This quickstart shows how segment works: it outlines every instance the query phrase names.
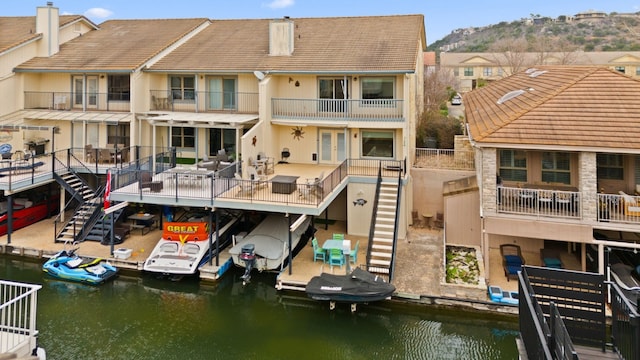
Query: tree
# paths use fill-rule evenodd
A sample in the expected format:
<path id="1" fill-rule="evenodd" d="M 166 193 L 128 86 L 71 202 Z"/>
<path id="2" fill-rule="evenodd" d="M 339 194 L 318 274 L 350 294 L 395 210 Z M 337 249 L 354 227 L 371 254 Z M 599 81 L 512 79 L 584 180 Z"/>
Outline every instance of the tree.
<path id="1" fill-rule="evenodd" d="M 435 70 L 425 72 L 424 79 L 424 112 L 437 112 L 441 105 L 447 102 L 452 95 L 449 93 L 452 88 L 454 92 L 458 87 L 458 81 L 451 70 L 437 67 Z"/>
<path id="2" fill-rule="evenodd" d="M 525 38 L 506 38 L 498 40 L 491 45 L 490 50 L 493 52 L 494 60 L 502 69 L 505 74 L 513 74 L 519 72 L 529 66 L 532 65 L 530 60 L 528 60 L 526 55 L 529 45 Z"/>

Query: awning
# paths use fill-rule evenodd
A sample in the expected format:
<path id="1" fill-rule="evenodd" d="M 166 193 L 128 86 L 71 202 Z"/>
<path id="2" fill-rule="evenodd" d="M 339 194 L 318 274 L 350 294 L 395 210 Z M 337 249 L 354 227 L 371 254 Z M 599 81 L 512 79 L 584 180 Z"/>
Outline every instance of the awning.
<path id="1" fill-rule="evenodd" d="M 0 116 L 0 129 L 7 130 L 18 130 L 22 129 L 33 130 L 49 130 L 57 126 L 40 126 L 28 122 L 36 120 L 60 121 L 79 122 L 102 123 L 110 124 L 129 123 L 133 117 L 132 113 L 112 112 L 93 112 L 46 110 L 20 110 L 12 113 Z"/>
<path id="2" fill-rule="evenodd" d="M 142 119 L 146 120 L 151 124 L 156 126 L 189 127 L 237 127 L 246 124 L 255 123 L 260 117 L 256 114 L 218 113 L 195 113 L 173 112 L 169 113 L 165 112 L 156 112 L 138 116 Z"/>

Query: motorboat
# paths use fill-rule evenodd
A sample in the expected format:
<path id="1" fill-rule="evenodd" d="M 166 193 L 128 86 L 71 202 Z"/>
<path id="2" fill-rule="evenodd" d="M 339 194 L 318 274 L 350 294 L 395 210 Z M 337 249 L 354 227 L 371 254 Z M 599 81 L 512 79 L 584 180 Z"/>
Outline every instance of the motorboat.
<path id="1" fill-rule="evenodd" d="M 288 262 L 289 255 L 295 256 L 313 234 L 314 230 L 309 217 L 303 215 L 292 221 L 282 214 L 269 214 L 248 234 L 238 241 L 229 251 L 235 265 L 250 270 L 254 268 L 260 271 L 280 271 Z M 290 226 L 294 228 L 291 232 L 291 248 L 289 244 Z"/>
<path id="2" fill-rule="evenodd" d="M 184 222 L 164 222 L 163 227 L 163 234 L 143 266 L 143 271 L 169 277 L 177 281 L 183 276 L 196 274 L 199 268 L 217 254 L 217 249 L 222 250 L 230 244 L 232 231 L 239 222 L 242 212 L 233 213 L 228 211 L 221 216 L 219 238 L 216 238 L 216 230 L 209 231 L 208 222 L 204 222 L 205 217 L 196 215 L 186 217 Z M 212 240 L 208 239 L 211 232 Z"/>
<path id="3" fill-rule="evenodd" d="M 488 287 L 488 293 L 491 301 L 502 304 L 513 305 L 518 305 L 519 301 L 519 295 L 517 291 L 507 291 L 498 286 L 493 285 Z"/>
<path id="4" fill-rule="evenodd" d="M 307 296 L 315 300 L 324 301 L 330 301 L 330 308 L 333 309 L 336 302 L 350 303 L 353 312 L 356 308 L 356 304 L 361 303 L 368 303 L 389 299 L 396 290 L 395 286 L 388 282 L 383 278 L 360 268 L 355 268 L 351 273 L 342 275 L 326 273 L 311 278 L 305 289 Z"/>
<path id="5" fill-rule="evenodd" d="M 104 259 L 98 258 L 92 258 L 82 257 L 76 254 L 77 248 L 70 250 L 63 250 L 57 253 L 43 264 L 43 271 L 56 278 L 95 285 L 99 285 L 112 278 L 117 274 L 117 268 Z"/>
<path id="6" fill-rule="evenodd" d="M 59 204 L 59 195 L 55 195 L 50 197 L 46 197 L 39 194 L 35 194 L 25 197 L 17 197 L 13 199 L 12 214 L 12 229 L 14 231 L 35 223 L 46 218 L 56 211 Z M 8 202 L 6 199 L 0 202 L 0 236 L 8 234 Z"/>

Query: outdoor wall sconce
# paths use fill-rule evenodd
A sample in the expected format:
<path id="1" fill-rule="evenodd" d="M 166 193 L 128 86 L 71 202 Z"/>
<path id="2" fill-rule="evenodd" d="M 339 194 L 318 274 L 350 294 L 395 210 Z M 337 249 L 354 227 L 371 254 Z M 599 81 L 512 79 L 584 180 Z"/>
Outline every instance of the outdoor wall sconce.
<path id="1" fill-rule="evenodd" d="M 354 134 L 354 138 L 357 138 L 358 134 L 356 131 Z"/>

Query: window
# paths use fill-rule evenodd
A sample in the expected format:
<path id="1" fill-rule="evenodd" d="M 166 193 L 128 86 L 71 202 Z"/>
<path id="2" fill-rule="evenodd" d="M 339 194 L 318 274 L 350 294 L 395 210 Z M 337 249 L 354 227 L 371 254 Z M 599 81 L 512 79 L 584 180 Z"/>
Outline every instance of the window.
<path id="1" fill-rule="evenodd" d="M 542 152 L 542 182 L 553 182 L 557 183 L 570 184 L 571 180 L 570 175 L 570 157 L 569 153 L 553 152 Z"/>
<path id="2" fill-rule="evenodd" d="M 623 164 L 623 159 L 622 155 L 618 154 L 597 154 L 596 158 L 597 164 L 597 175 L 598 179 L 622 180 L 624 179 Z"/>
<path id="3" fill-rule="evenodd" d="M 362 91 L 361 99 L 394 99 L 394 78 L 390 77 L 384 78 L 366 78 L 361 78 L 361 93 Z"/>
<path id="4" fill-rule="evenodd" d="M 502 77 L 504 72 L 503 73 L 503 69 L 502 68 L 498 68 L 498 76 Z"/>
<path id="5" fill-rule="evenodd" d="M 119 101 L 130 101 L 130 77 L 127 73 L 126 75 L 108 75 L 108 100 Z"/>
<path id="6" fill-rule="evenodd" d="M 172 100 L 195 100 L 195 76 L 170 76 L 170 83 L 172 94 Z"/>
<path id="7" fill-rule="evenodd" d="M 640 66 L 637 66 L 636 69 L 635 74 L 636 72 L 636 76 L 640 76 Z"/>
<path id="8" fill-rule="evenodd" d="M 615 70 L 624 74 L 625 72 L 625 67 L 623 66 L 615 66 Z"/>
<path id="9" fill-rule="evenodd" d="M 235 154 L 236 148 L 235 144 L 236 138 L 236 129 L 209 128 L 209 156 L 213 156 L 217 155 L 218 150 L 225 149 L 226 153 L 230 155 Z"/>
<path id="10" fill-rule="evenodd" d="M 512 150 L 500 150 L 500 162 L 499 173 L 501 178 L 505 181 L 527 182 L 527 163 L 526 154 L 524 151 Z"/>
<path id="11" fill-rule="evenodd" d="M 211 110 L 233 110 L 237 109 L 237 83 L 235 77 L 212 76 L 207 78 L 208 82 L 208 108 Z"/>
<path id="12" fill-rule="evenodd" d="M 383 131 L 361 130 L 361 153 L 364 157 L 387 158 L 393 158 L 394 150 L 394 131 Z"/>
<path id="13" fill-rule="evenodd" d="M 346 108 L 344 100 L 350 98 L 349 88 L 350 86 L 348 78 L 345 85 L 345 78 L 321 78 L 318 82 L 318 92 L 320 100 L 318 104 L 320 112 L 344 112 Z"/>
<path id="14" fill-rule="evenodd" d="M 195 129 L 191 127 L 171 127 L 171 144 L 173 147 L 190 148 L 195 148 Z"/>
<path id="15" fill-rule="evenodd" d="M 473 76 L 474 74 L 474 72 L 472 67 L 465 67 L 464 70 L 464 76 Z"/>
<path id="16" fill-rule="evenodd" d="M 486 67 L 484 68 L 483 69 L 483 76 L 488 77 L 492 76 L 492 68 L 490 67 Z"/>
<path id="17" fill-rule="evenodd" d="M 455 67 L 457 68 L 454 68 L 454 76 L 457 77 L 458 77 L 460 72 L 459 68 Z"/>
<path id="18" fill-rule="evenodd" d="M 108 138 L 107 143 L 112 144 L 124 144 L 126 148 L 130 146 L 130 128 L 129 124 L 119 124 L 117 125 L 107 125 L 107 136 Z"/>

